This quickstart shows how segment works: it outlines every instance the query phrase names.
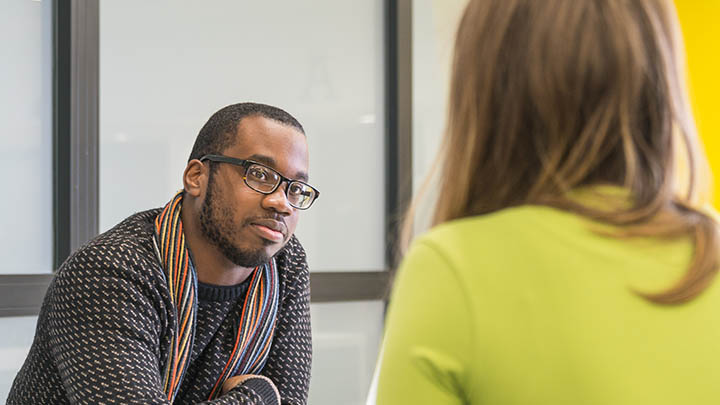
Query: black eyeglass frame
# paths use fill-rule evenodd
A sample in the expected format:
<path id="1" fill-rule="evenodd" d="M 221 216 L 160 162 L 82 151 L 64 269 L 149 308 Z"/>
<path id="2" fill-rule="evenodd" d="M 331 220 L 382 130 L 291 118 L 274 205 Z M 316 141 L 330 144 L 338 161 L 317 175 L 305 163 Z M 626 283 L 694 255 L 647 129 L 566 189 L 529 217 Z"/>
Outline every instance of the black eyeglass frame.
<path id="1" fill-rule="evenodd" d="M 214 162 L 227 163 L 243 167 L 246 172 L 250 165 L 258 165 L 272 171 L 280 177 L 280 180 L 271 191 L 266 192 L 257 189 L 248 184 L 246 173 L 243 175 L 243 179 L 246 185 L 253 190 L 259 193 L 267 195 L 274 193 L 283 183 L 287 183 L 287 187 L 285 189 L 285 194 L 291 206 L 300 210 L 305 210 L 310 208 L 320 195 L 320 191 L 303 181 L 290 179 L 284 176 L 275 169 L 262 163 L 251 160 L 241 159 L 220 155 L 209 154 L 202 156 L 199 160 L 202 162 L 206 160 Z M 308 206 L 303 208 L 295 206 L 290 200 L 288 193 L 292 183 L 298 183 L 311 188 L 314 192 L 314 197 Z"/>

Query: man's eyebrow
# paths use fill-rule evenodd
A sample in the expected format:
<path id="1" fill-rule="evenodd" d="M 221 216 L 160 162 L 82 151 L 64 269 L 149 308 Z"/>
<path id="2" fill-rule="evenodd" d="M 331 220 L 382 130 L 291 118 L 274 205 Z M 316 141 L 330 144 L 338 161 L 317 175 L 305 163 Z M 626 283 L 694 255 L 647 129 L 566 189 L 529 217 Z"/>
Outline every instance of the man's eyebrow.
<path id="1" fill-rule="evenodd" d="M 309 181 L 308 180 L 308 175 L 304 172 L 299 172 L 295 174 L 295 180 L 299 180 L 305 182 Z"/>
<path id="2" fill-rule="evenodd" d="M 276 163 L 276 161 L 271 157 L 264 155 L 255 154 L 246 158 L 246 160 L 250 160 L 267 165 L 273 167 L 275 167 Z"/>
<path id="3" fill-rule="evenodd" d="M 276 161 L 271 157 L 265 155 L 255 154 L 246 158 L 246 160 L 250 160 L 267 165 L 275 169 L 276 167 Z M 309 179 L 307 173 L 303 172 L 297 172 L 291 179 L 295 180 L 299 180 L 305 182 Z"/>

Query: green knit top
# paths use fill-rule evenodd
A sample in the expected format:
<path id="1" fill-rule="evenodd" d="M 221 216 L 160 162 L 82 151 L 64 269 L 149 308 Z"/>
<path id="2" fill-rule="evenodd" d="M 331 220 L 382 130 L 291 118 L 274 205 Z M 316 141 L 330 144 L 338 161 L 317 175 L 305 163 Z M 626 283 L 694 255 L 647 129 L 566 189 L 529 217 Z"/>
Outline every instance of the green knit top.
<path id="1" fill-rule="evenodd" d="M 694 404 L 720 404 L 720 291 L 717 281 L 690 303 L 674 306 L 657 305 L 639 296 L 633 291 L 658 292 L 673 285 L 687 271 L 694 248 L 690 240 L 620 239 L 600 232 L 600 225 L 577 215 L 548 207 L 522 206 L 483 216 L 454 221 L 438 226 L 414 243 L 401 266 L 390 303 L 383 353 L 380 358 L 376 404 L 387 404 L 565 404 L 581 405 Z"/>

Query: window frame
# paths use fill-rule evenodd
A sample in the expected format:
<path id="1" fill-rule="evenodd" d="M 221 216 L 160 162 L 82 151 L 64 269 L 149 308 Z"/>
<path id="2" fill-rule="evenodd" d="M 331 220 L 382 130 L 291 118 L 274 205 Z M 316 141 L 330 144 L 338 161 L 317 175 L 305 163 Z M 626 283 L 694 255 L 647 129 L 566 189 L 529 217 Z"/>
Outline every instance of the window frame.
<path id="1" fill-rule="evenodd" d="M 98 234 L 99 216 L 99 0 L 53 1 L 53 241 L 53 268 L 57 269 L 71 253 Z M 311 303 L 332 303 L 353 301 L 386 300 L 390 284 L 389 269 L 396 266 L 396 239 L 400 218 L 410 199 L 412 189 L 412 0 L 385 0 L 385 98 L 386 102 L 385 149 L 386 196 L 385 213 L 386 253 L 385 268 L 360 271 L 311 272 Z M 45 293 L 55 275 L 50 273 L 24 275 L 0 274 L 0 317 L 38 315 Z"/>

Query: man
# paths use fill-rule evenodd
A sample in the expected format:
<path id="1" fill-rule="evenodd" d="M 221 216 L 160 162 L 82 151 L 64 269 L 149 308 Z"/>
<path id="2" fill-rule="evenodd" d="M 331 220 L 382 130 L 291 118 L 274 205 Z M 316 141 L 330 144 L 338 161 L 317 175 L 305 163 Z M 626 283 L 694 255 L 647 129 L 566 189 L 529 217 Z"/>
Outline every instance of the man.
<path id="1" fill-rule="evenodd" d="M 309 277 L 304 250 L 293 235 L 301 210 L 309 208 L 320 193 L 308 184 L 308 150 L 303 128 L 294 117 L 277 108 L 261 104 L 243 103 L 225 107 L 213 115 L 200 131 L 183 175 L 183 189 L 163 208 L 134 214 L 73 254 L 58 271 L 44 299 L 32 348 L 10 391 L 8 404 L 118 403 L 127 404 L 279 404 L 305 404 L 310 380 L 311 344 L 309 309 Z"/>

